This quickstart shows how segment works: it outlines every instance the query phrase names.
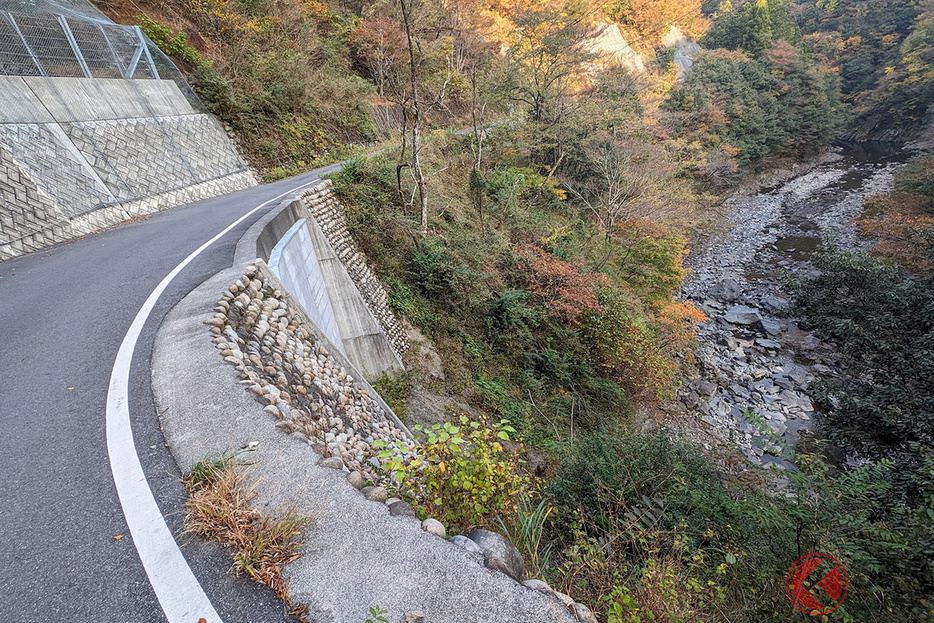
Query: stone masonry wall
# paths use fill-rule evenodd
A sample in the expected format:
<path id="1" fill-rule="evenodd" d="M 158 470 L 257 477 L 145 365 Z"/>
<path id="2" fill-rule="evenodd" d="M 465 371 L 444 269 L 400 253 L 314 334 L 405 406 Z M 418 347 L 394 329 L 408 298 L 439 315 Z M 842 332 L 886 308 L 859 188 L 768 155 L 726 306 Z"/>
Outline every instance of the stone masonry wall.
<path id="1" fill-rule="evenodd" d="M 119 201 L 124 202 L 218 178 L 246 167 L 217 121 L 208 115 L 186 115 L 169 117 L 99 121 L 62 124 L 70 139 Z"/>
<path id="2" fill-rule="evenodd" d="M 100 230 L 152 212 L 254 186 L 258 183 L 219 123 L 210 115 L 196 114 L 174 85 L 145 80 L 145 85 L 127 85 L 127 81 L 6 77 L 0 104 L 7 107 L 0 114 L 0 261 Z"/>
<path id="3" fill-rule="evenodd" d="M 261 264 L 247 269 L 243 277 L 230 285 L 223 299 L 218 302 L 213 319 L 209 321 L 215 344 L 227 362 L 235 366 L 249 391 L 265 406 L 264 410 L 276 418 L 278 428 L 311 444 L 325 457 L 336 457 L 339 466 L 360 472 L 371 480 L 379 480 L 376 471 L 378 449 L 371 444 L 378 440 L 388 444 L 410 441 L 410 434 L 364 379 L 354 379 L 350 363 L 333 345 L 281 285 L 269 268 Z"/>
<path id="4" fill-rule="evenodd" d="M 335 194 L 329 179 L 301 193 L 300 201 L 310 217 L 315 220 L 366 301 L 368 307 L 382 329 L 395 353 L 401 359 L 409 347 L 405 330 L 388 305 L 388 293 L 376 275 L 368 265 L 364 254 L 359 250 L 347 228 L 343 213 L 343 208 Z"/>

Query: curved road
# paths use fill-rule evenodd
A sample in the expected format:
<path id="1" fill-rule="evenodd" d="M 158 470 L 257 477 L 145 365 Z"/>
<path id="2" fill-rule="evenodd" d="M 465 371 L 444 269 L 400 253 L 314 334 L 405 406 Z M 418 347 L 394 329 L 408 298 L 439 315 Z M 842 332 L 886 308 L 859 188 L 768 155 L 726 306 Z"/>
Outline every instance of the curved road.
<path id="1" fill-rule="evenodd" d="M 113 480 L 105 436 L 105 412 L 110 375 L 118 349 L 137 312 L 162 279 L 189 254 L 248 212 L 270 199 L 315 180 L 337 167 L 333 166 L 271 184 L 161 212 L 151 217 L 0 264 L 0 620 L 7 622 L 166 622 L 130 535 Z M 289 621 L 270 592 L 230 573 L 230 557 L 217 545 L 181 536 L 184 490 L 179 481 L 179 470 L 165 445 L 151 396 L 149 366 L 153 337 L 167 311 L 202 281 L 232 264 L 236 242 L 249 226 L 276 205 L 277 201 L 256 212 L 199 255 L 169 284 L 144 326 L 130 366 L 129 404 L 136 449 L 151 490 L 187 561 L 220 617 L 227 623 Z"/>

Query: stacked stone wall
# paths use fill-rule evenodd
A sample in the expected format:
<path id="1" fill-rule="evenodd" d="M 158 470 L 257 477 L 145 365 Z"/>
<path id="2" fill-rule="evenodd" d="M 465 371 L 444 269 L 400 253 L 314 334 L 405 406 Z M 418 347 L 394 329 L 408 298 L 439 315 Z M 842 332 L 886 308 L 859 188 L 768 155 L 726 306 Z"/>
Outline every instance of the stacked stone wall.
<path id="1" fill-rule="evenodd" d="M 315 220 L 362 295 L 370 311 L 376 319 L 394 351 L 401 360 L 409 346 L 404 327 L 390 309 L 388 303 L 388 294 L 384 286 L 366 262 L 365 255 L 360 251 L 347 228 L 342 206 L 333 191 L 331 181 L 327 180 L 301 194 L 300 200 L 309 217 Z"/>

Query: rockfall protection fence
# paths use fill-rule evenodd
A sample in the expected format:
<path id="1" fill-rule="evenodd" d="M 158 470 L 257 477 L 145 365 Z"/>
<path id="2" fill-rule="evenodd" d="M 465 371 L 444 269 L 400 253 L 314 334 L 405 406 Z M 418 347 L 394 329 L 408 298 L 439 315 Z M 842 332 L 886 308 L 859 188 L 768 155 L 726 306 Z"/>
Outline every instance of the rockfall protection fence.
<path id="1" fill-rule="evenodd" d="M 127 79 L 167 79 L 175 81 L 196 109 L 203 108 L 182 74 L 172 62 L 138 27 L 116 24 L 85 0 L 0 0 L 0 75 Z"/>
<path id="2" fill-rule="evenodd" d="M 130 27 L 62 16 L 18 15 L 8 10 L 0 14 L 0 73 L 8 75 L 107 78 L 159 79 L 160 76 L 144 35 L 139 27 Z"/>

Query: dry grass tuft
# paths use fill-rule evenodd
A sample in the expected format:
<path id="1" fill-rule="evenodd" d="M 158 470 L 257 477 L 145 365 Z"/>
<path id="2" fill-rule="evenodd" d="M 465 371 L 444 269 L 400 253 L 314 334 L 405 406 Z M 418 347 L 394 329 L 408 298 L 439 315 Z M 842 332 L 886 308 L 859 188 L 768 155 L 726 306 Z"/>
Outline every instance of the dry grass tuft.
<path id="1" fill-rule="evenodd" d="M 287 583 L 282 576 L 282 566 L 300 557 L 298 538 L 306 526 L 316 517 L 288 512 L 280 519 L 265 517 L 248 503 L 256 496 L 255 486 L 245 486 L 242 473 L 233 461 L 229 460 L 203 461 L 194 466 L 184 482 L 189 494 L 185 518 L 186 532 L 208 539 L 215 539 L 231 551 L 234 561 L 233 566 L 237 574 L 245 574 L 252 580 L 271 588 L 284 603 L 289 614 L 304 621 L 305 605 L 294 606 L 289 596 Z"/>

